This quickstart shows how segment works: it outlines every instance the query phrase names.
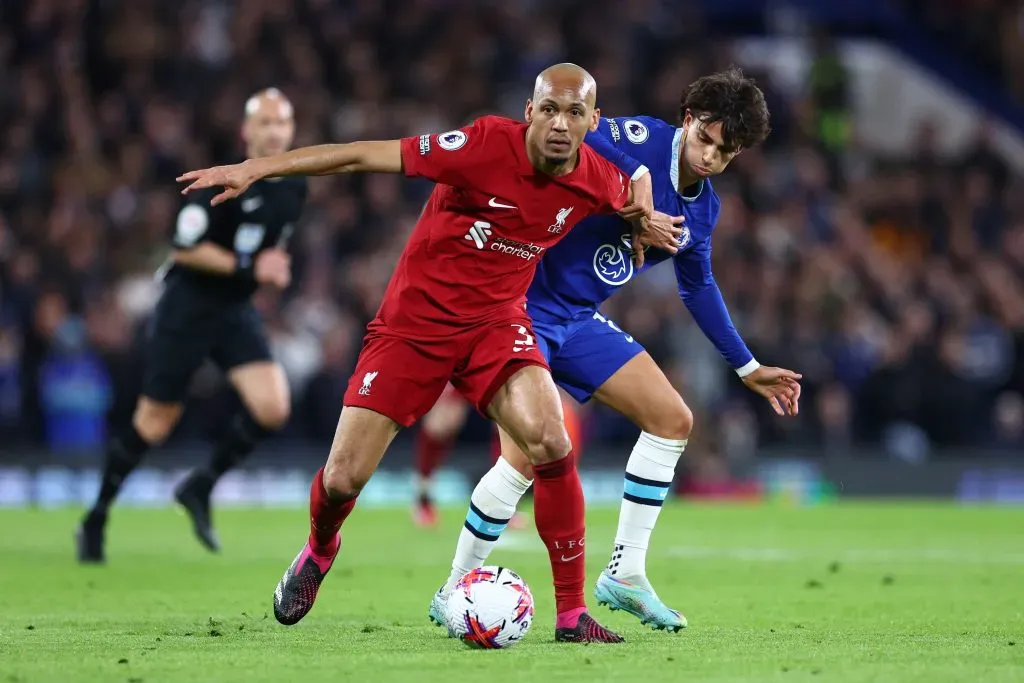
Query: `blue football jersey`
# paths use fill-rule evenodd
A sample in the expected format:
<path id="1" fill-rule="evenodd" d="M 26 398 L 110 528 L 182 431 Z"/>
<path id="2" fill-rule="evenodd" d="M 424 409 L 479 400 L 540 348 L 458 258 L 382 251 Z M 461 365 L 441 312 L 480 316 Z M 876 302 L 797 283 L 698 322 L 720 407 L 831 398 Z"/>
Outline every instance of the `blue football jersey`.
<path id="1" fill-rule="evenodd" d="M 679 242 L 680 250 L 674 257 L 663 250 L 648 249 L 644 265 L 638 272 L 633 263 L 629 223 L 615 215 L 593 216 L 583 221 L 542 259 L 528 295 L 530 311 L 536 317 L 566 319 L 598 306 L 639 273 L 668 259 L 674 260 L 681 287 L 703 270 L 710 278 L 710 268 L 694 270 L 692 262 L 710 261 L 710 238 L 720 211 L 720 202 L 709 180 L 703 179 L 689 197 L 684 197 L 677 186 L 679 173 L 679 145 L 682 129 L 651 117 L 601 119 L 598 131 L 587 136 L 600 135 L 610 140 L 618 149 L 646 166 L 651 172 L 655 209 L 670 215 L 684 215 L 686 219 Z"/>
<path id="2" fill-rule="evenodd" d="M 579 223 L 563 240 L 549 250 L 540 263 L 527 296 L 529 313 L 534 320 L 549 322 L 563 321 L 590 314 L 622 286 L 641 273 L 665 260 L 673 260 L 681 297 L 701 328 L 733 367 L 739 368 L 751 361 L 752 356 L 733 326 L 712 274 L 711 263 L 711 236 L 719 216 L 721 203 L 708 178 L 689 188 L 679 188 L 679 154 L 683 130 L 654 117 L 637 116 L 617 118 L 602 118 L 597 131 L 587 135 L 586 141 L 599 149 L 606 148 L 609 142 L 618 150 L 650 170 L 655 209 L 669 215 L 685 217 L 677 255 L 657 249 L 647 249 L 644 267 L 637 269 L 633 262 L 629 223 L 615 215 L 592 216 Z M 680 192 L 688 189 L 687 197 Z"/>

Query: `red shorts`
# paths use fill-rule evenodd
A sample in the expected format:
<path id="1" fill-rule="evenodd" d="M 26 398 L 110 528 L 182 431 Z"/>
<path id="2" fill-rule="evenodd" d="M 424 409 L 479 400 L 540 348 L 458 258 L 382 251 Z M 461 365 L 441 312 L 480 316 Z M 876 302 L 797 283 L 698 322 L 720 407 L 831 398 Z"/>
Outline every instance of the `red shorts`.
<path id="1" fill-rule="evenodd" d="M 371 324 L 345 395 L 343 405 L 371 409 L 406 427 L 410 426 L 430 410 L 444 391 L 448 382 L 486 417 L 487 408 L 497 391 L 516 372 L 526 365 L 549 366 L 537 346 L 529 317 L 524 315 L 468 328 L 455 328 L 446 336 L 427 339 L 414 339 L 394 333 L 378 320 Z"/>

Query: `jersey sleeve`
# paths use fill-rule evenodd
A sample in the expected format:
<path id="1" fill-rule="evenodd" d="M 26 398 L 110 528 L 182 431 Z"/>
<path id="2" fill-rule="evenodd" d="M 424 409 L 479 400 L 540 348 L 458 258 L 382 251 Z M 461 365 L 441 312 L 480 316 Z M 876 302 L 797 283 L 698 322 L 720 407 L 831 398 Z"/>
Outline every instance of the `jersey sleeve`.
<path id="1" fill-rule="evenodd" d="M 691 249 L 676 255 L 674 262 L 680 297 L 703 333 L 712 343 L 734 370 L 746 367 L 755 359 L 736 329 L 712 272 L 711 263 L 711 241 L 709 237 Z"/>
<path id="2" fill-rule="evenodd" d="M 173 246 L 180 249 L 189 249 L 211 238 L 216 226 L 223 222 L 222 218 L 228 204 L 224 203 L 214 207 L 209 206 L 217 191 L 213 188 L 198 191 L 189 195 L 189 199 L 181 208 L 176 217 L 172 241 Z"/>
<path id="3" fill-rule="evenodd" d="M 494 126 L 484 117 L 463 128 L 437 134 L 428 134 L 401 139 L 401 151 L 404 173 L 410 177 L 423 177 L 435 182 L 465 188 L 471 187 L 473 178 L 482 167 L 492 163 L 498 155 Z"/>
<path id="4" fill-rule="evenodd" d="M 601 118 L 597 131 L 588 133 L 583 140 L 603 157 L 614 164 L 617 168 L 625 173 L 632 180 L 637 180 L 650 170 L 643 164 L 629 156 L 617 148 L 613 141 L 609 124 L 610 120 Z"/>
<path id="5" fill-rule="evenodd" d="M 598 207 L 595 213 L 616 213 L 625 206 L 629 198 L 630 180 L 622 171 L 610 162 L 602 158 L 594 156 L 598 172 L 594 173 L 596 181 L 595 194 L 598 199 Z"/>

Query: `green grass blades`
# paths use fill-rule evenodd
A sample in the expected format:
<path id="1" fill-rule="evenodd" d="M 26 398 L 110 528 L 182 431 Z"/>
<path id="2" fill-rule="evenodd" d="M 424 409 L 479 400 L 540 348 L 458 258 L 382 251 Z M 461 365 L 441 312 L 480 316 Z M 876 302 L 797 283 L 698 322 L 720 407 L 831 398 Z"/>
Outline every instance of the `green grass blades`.
<path id="1" fill-rule="evenodd" d="M 445 577 L 464 511 L 445 509 L 439 529 L 415 530 L 406 510 L 357 509 L 346 526 L 344 546 L 312 613 L 296 627 L 278 626 L 271 613 L 273 587 L 304 541 L 308 517 L 304 510 L 220 510 L 215 517 L 225 547 L 222 555 L 208 555 L 193 539 L 185 517 L 169 510 L 114 509 L 108 531 L 107 566 L 79 567 L 73 559 L 72 535 L 79 511 L 0 511 L 0 683 L 86 682 L 155 683 L 165 682 L 398 681 L 406 682 L 601 681 L 808 681 L 853 682 L 1024 681 L 1024 511 L 925 504 L 842 504 L 818 507 L 665 505 L 648 560 L 649 577 L 665 602 L 686 614 L 691 626 L 678 634 L 652 631 L 627 615 L 596 607 L 590 592 L 613 544 L 617 509 L 588 512 L 588 594 L 595 616 L 628 639 L 620 646 L 586 646 L 553 643 L 553 596 L 547 557 L 533 530 L 508 533 L 490 560 L 520 572 L 537 598 L 537 621 L 523 642 L 509 651 L 469 651 L 427 620 L 432 594 Z"/>

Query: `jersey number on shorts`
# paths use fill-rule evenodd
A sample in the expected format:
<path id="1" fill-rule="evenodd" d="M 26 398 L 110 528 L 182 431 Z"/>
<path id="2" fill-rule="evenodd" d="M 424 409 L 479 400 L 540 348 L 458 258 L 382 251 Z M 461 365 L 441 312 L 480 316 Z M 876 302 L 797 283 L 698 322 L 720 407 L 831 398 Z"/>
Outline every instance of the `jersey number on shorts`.
<path id="1" fill-rule="evenodd" d="M 634 341 L 633 337 L 625 332 L 620 328 L 619 328 L 615 322 L 605 317 L 598 312 L 594 312 L 593 317 L 594 319 L 607 325 L 616 332 L 623 334 L 627 341 L 631 343 Z"/>
<path id="2" fill-rule="evenodd" d="M 515 339 L 513 345 L 513 352 L 518 353 L 530 349 L 536 344 L 533 336 L 525 326 L 516 324 L 512 324 L 511 326 L 517 329 L 518 334 L 522 336 Z"/>

